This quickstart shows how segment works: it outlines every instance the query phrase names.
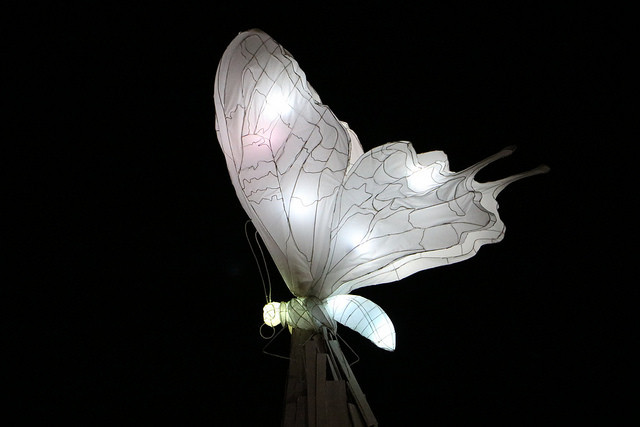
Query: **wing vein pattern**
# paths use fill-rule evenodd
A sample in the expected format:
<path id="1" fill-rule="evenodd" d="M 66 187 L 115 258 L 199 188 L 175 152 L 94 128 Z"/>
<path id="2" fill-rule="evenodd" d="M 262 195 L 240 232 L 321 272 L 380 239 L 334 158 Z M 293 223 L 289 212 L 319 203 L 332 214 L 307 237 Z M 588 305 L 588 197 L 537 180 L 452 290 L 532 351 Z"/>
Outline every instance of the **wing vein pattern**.
<path id="1" fill-rule="evenodd" d="M 514 151 L 507 148 L 459 173 L 450 171 L 446 155 L 441 150 L 417 154 L 410 143 L 403 141 L 388 143 L 364 153 L 356 134 L 324 105 L 291 54 L 266 34 L 257 29 L 238 34 L 224 53 L 216 75 L 214 94 L 217 133 L 238 198 L 259 232 L 290 291 L 297 297 L 327 298 L 347 294 L 360 287 L 395 281 L 421 270 L 461 261 L 472 257 L 483 244 L 499 242 L 505 234 L 505 227 L 498 214 L 497 194 L 510 182 L 546 170 L 540 168 L 494 182 L 480 183 L 473 179 L 480 168 Z M 362 302 L 350 299 L 351 306 Z"/>

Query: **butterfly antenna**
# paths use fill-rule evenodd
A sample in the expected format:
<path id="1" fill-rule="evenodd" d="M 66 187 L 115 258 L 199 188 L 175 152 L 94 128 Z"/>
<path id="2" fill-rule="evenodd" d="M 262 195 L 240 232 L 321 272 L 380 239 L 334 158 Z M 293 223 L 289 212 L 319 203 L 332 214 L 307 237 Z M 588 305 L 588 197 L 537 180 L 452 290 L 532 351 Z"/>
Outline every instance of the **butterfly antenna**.
<path id="1" fill-rule="evenodd" d="M 265 274 L 267 279 L 268 289 L 268 293 L 265 287 L 265 295 L 267 299 L 267 303 L 272 301 L 272 285 L 270 280 L 270 276 L 268 267 L 262 246 L 260 243 L 260 239 L 257 229 L 254 234 L 254 237 L 262 258 L 263 265 L 265 270 Z M 263 279 L 263 289 L 265 284 Z"/>
<path id="2" fill-rule="evenodd" d="M 267 303 L 271 302 L 271 284 L 266 263 L 265 257 L 258 239 L 257 230 L 254 235 L 254 238 L 261 254 L 267 278 L 266 282 L 261 266 L 255 251 L 248 233 L 248 224 L 251 223 L 251 220 L 246 220 L 244 228 L 245 236 L 248 243 L 255 262 L 257 266 L 260 276 L 262 284 L 265 297 Z M 267 280 L 269 290 L 267 291 Z"/>

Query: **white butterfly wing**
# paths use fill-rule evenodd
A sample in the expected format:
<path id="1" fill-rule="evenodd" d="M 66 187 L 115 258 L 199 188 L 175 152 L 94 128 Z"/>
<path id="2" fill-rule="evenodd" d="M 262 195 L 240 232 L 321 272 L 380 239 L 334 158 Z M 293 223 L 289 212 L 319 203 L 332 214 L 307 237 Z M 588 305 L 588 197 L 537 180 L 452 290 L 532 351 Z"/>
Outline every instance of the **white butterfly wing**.
<path id="1" fill-rule="evenodd" d="M 356 295 L 336 295 L 326 299 L 326 311 L 330 317 L 360 334 L 371 341 L 376 345 L 384 350 L 391 351 L 395 350 L 396 344 L 396 335 L 394 326 L 390 319 L 383 309 L 373 302 L 363 297 Z"/>
<path id="2" fill-rule="evenodd" d="M 495 197 L 508 183 L 525 176 L 546 171 L 542 168 L 492 183 L 478 183 L 473 178 L 480 168 L 513 150 L 507 149 L 462 172 L 450 172 L 445 154 L 437 151 L 417 155 L 409 142 L 387 143 L 364 154 L 356 135 L 324 105 L 306 80 L 305 75 L 291 55 L 266 34 L 253 30 L 238 35 L 224 53 L 216 77 L 214 92 L 218 138 L 225 154 L 232 181 L 242 205 L 258 230 L 290 290 L 297 296 L 313 296 L 323 300 L 330 296 L 344 294 L 360 287 L 398 280 L 421 270 L 466 259 L 474 255 L 481 245 L 501 241 L 505 228 L 499 216 Z"/>
<path id="3" fill-rule="evenodd" d="M 328 235 L 337 194 L 343 182 L 347 168 L 363 153 L 360 144 L 345 124 L 340 122 L 327 106 L 321 104 L 317 94 L 306 81 L 305 75 L 291 55 L 266 34 L 258 30 L 252 30 L 238 35 L 226 50 L 220 62 L 215 82 L 214 97 L 216 112 L 216 130 L 237 195 L 263 239 L 289 289 L 297 296 L 309 296 L 315 278 L 319 277 L 325 268 L 330 248 Z"/>
<path id="4" fill-rule="evenodd" d="M 546 171 L 543 167 L 496 182 L 480 183 L 474 180 L 475 174 L 488 163 L 512 153 L 513 149 L 508 148 L 461 172 L 449 172 L 447 157 L 444 153 L 437 151 L 417 155 L 409 142 L 395 142 L 378 147 L 364 154 L 350 171 L 339 194 L 332 230 L 332 249 L 323 281 L 333 285 L 324 289 L 329 295 L 346 294 L 359 287 L 399 280 L 418 271 L 467 259 L 474 255 L 483 244 L 498 242 L 504 237 L 505 227 L 498 214 L 497 195 L 507 184 L 521 178 Z"/>

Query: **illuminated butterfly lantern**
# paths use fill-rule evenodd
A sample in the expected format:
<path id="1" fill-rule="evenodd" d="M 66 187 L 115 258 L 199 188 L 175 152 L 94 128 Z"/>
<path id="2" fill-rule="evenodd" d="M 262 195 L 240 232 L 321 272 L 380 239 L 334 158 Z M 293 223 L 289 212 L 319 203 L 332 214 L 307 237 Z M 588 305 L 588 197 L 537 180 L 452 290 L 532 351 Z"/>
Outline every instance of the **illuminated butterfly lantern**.
<path id="1" fill-rule="evenodd" d="M 291 54 L 264 32 L 252 30 L 239 34 L 226 49 L 217 69 L 214 93 L 217 135 L 239 200 L 255 226 L 294 298 L 287 302 L 268 301 L 263 310 L 265 324 L 272 326 L 282 324 L 292 328 L 336 330 L 338 322 L 358 332 L 383 349 L 395 350 L 395 329 L 387 314 L 375 302 L 349 293 L 361 287 L 396 281 L 421 270 L 462 261 L 473 256 L 483 244 L 498 242 L 504 237 L 505 227 L 498 214 L 496 196 L 508 184 L 520 178 L 547 171 L 544 166 L 494 182 L 478 183 L 473 178 L 481 168 L 514 150 L 506 149 L 461 172 L 450 172 L 446 155 L 440 151 L 417 154 L 409 142 L 388 143 L 364 153 L 356 134 L 324 105 Z"/>

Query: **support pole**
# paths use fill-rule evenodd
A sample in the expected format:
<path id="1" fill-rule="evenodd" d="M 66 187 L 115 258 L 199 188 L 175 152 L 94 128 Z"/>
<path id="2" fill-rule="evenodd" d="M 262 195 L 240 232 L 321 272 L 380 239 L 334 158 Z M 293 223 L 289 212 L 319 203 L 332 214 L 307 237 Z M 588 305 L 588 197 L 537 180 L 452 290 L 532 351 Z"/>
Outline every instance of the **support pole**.
<path id="1" fill-rule="evenodd" d="M 336 339 L 328 330 L 313 331 L 294 328 L 292 332 L 289 368 L 285 395 L 283 427 L 322 427 L 326 426 L 337 427 L 372 427 L 378 424 Z"/>

